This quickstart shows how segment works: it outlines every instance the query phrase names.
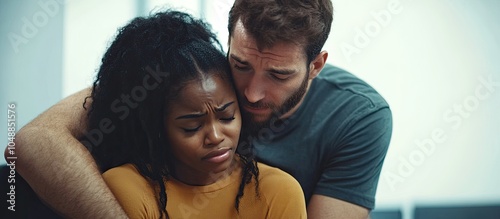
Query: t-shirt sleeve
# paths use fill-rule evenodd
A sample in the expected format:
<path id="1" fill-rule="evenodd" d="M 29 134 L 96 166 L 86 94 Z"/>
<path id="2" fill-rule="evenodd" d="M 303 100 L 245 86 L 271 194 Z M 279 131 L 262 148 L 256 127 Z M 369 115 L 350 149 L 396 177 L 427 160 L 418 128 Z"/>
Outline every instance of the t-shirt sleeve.
<path id="1" fill-rule="evenodd" d="M 264 198 L 268 206 L 268 210 L 267 219 L 288 219 L 292 218 L 296 219 L 307 218 L 307 215 L 304 195 L 299 183 L 289 174 L 273 167 L 273 170 L 264 176 L 263 175 L 260 181 L 260 194 L 261 198 Z"/>
<path id="2" fill-rule="evenodd" d="M 130 164 L 127 164 L 122 166 L 116 167 L 106 171 L 103 175 L 104 180 L 130 219 L 141 218 L 159 218 L 160 214 L 157 202 L 154 195 L 154 191 L 146 179 Z"/>
<path id="3" fill-rule="evenodd" d="M 329 153 L 325 163 L 324 169 L 316 186 L 314 193 L 331 197 L 346 201 L 369 209 L 373 209 L 375 204 L 375 194 L 381 170 L 389 145 L 392 132 L 392 117 L 390 108 L 386 107 L 369 112 L 362 113 L 356 118 L 352 118 L 343 133 L 343 137 L 336 142 L 332 142 L 337 148 Z"/>

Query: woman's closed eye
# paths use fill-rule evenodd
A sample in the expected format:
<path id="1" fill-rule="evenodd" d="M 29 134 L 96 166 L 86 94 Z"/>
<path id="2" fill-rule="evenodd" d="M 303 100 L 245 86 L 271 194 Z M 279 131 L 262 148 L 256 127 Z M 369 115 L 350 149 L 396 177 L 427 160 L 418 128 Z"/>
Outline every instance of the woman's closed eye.
<path id="1" fill-rule="evenodd" d="M 189 133 L 190 132 L 194 132 L 198 131 L 201 127 L 201 125 L 198 126 L 194 128 L 182 128 L 184 131 Z"/>
<path id="2" fill-rule="evenodd" d="M 230 117 L 220 118 L 220 120 L 227 122 L 233 121 L 235 119 L 234 115 Z"/>
<path id="3" fill-rule="evenodd" d="M 229 123 L 233 121 L 234 119 L 235 121 L 235 117 L 234 114 L 228 117 L 223 117 L 219 118 L 219 120 L 225 123 Z M 198 125 L 197 127 L 192 128 L 188 128 L 186 127 L 182 128 L 184 131 L 188 133 L 193 132 L 199 131 L 201 129 L 202 125 Z"/>

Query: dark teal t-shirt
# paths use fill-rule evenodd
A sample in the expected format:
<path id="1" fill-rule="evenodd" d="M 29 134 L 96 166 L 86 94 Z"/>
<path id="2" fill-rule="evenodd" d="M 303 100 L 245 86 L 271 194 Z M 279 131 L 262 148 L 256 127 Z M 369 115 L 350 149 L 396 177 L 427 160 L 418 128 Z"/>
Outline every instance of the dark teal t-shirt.
<path id="1" fill-rule="evenodd" d="M 304 101 L 296 112 L 289 118 L 283 121 L 273 123 L 268 127 L 261 130 L 253 139 L 256 155 L 259 161 L 278 167 L 294 176 L 299 181 L 304 191 L 307 203 L 313 194 L 318 194 L 343 200 L 370 209 L 374 209 L 376 189 L 380 173 L 390 140 L 392 132 L 392 116 L 387 102 L 371 87 L 363 81 L 342 69 L 333 66 L 327 65 L 313 81 Z"/>

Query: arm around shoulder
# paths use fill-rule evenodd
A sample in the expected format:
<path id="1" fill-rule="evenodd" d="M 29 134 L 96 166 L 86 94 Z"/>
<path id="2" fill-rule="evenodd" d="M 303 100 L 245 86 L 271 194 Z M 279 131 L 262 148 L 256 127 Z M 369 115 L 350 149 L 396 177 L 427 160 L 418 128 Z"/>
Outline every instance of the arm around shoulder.
<path id="1" fill-rule="evenodd" d="M 42 200 L 59 213 L 66 217 L 75 218 L 104 218 L 108 217 L 119 218 L 125 218 L 125 214 L 116 201 L 104 182 L 96 164 L 89 152 L 77 139 L 83 136 L 87 127 L 86 111 L 83 107 L 84 100 L 90 93 L 90 89 L 85 89 L 64 99 L 41 114 L 17 132 L 15 142 L 17 159 L 16 162 L 16 169 Z M 5 157 L 9 156 L 6 148 Z"/>
<path id="2" fill-rule="evenodd" d="M 320 218 L 356 218 L 363 219 L 368 217 L 369 211 L 375 206 L 375 196 L 380 174 L 389 145 L 392 133 L 392 116 L 389 108 L 383 108 L 366 115 L 360 119 L 355 121 L 345 134 L 341 143 L 341 147 L 330 155 L 319 181 L 316 186 L 314 193 L 308 204 L 308 217 L 313 219 Z"/>

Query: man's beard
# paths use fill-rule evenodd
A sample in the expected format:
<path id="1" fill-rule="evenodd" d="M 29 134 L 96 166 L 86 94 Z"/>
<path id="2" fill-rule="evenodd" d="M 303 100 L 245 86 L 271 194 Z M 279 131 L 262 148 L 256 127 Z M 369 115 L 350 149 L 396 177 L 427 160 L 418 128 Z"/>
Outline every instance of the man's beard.
<path id="1" fill-rule="evenodd" d="M 305 77 L 302 82 L 298 89 L 290 96 L 279 106 L 271 103 L 264 103 L 259 101 L 255 103 L 249 103 L 243 94 L 241 97 L 240 101 L 242 105 L 246 105 L 257 108 L 266 107 L 272 109 L 272 114 L 267 118 L 263 121 L 256 121 L 253 115 L 242 108 L 242 117 L 243 121 L 242 126 L 242 131 L 249 135 L 256 136 L 261 129 L 270 127 L 271 123 L 275 123 L 274 126 L 276 126 L 281 122 L 280 117 L 288 112 L 293 108 L 301 101 L 305 94 L 307 89 L 308 83 L 308 73 L 306 73 Z"/>

